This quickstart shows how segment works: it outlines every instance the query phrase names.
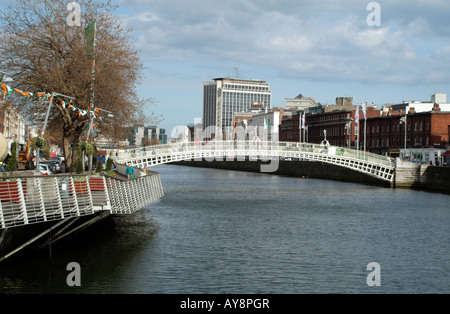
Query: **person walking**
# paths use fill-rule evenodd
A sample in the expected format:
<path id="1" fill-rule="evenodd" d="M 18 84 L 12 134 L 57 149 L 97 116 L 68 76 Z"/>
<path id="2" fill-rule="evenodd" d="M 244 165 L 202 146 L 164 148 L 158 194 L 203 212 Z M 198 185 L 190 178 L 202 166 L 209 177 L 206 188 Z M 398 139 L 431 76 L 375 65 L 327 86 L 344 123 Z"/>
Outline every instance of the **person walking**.
<path id="1" fill-rule="evenodd" d="M 126 175 L 128 176 L 128 180 L 129 180 L 134 177 L 134 169 L 131 165 L 131 163 L 128 163 L 126 170 Z"/>

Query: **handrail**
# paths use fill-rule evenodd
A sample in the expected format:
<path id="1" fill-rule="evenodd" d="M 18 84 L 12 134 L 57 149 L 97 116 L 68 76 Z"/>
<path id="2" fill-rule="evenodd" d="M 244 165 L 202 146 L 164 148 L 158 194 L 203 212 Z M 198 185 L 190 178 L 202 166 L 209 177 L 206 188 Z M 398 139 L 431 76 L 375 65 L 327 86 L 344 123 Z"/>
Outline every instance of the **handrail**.
<path id="1" fill-rule="evenodd" d="M 157 155 L 171 154 L 175 152 L 210 151 L 220 151 L 234 153 L 250 152 L 255 151 L 270 154 L 275 157 L 281 157 L 285 151 L 295 151 L 328 155 L 343 157 L 352 158 L 382 165 L 388 167 L 392 167 L 394 163 L 390 157 L 362 151 L 356 150 L 350 148 L 307 143 L 283 142 L 255 141 L 197 141 L 195 142 L 180 142 L 168 144 L 150 146 L 119 151 L 117 161 L 120 163 L 125 163 L 131 160 L 143 157 L 151 157 Z"/>
<path id="2" fill-rule="evenodd" d="M 130 214 L 155 201 L 163 196 L 162 184 L 158 173 L 154 172 L 134 180 L 125 180 L 107 175 L 103 176 L 98 176 L 83 174 L 66 174 L 46 176 L 38 175 L 21 175 L 0 177 L 0 229 L 73 217 L 92 215 L 99 211 L 108 211 L 113 214 Z M 123 199 L 123 193 L 132 196 L 128 199 Z"/>

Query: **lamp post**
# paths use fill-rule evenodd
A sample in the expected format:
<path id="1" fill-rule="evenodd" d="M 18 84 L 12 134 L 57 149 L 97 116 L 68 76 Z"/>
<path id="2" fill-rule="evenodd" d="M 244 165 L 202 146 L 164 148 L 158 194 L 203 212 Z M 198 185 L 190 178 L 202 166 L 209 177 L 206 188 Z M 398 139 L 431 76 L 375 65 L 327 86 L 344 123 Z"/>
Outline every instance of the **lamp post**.
<path id="1" fill-rule="evenodd" d="M 405 133 L 404 138 L 404 152 L 403 157 L 404 161 L 406 157 L 407 141 L 407 113 L 405 113 L 405 116 L 400 118 L 400 124 L 404 124 Z"/>
<path id="2" fill-rule="evenodd" d="M 345 126 L 347 135 L 348 137 L 347 144 L 348 148 L 350 148 L 351 140 L 351 130 L 352 122 L 354 120 L 352 120 L 348 122 L 347 122 Z"/>
<path id="3" fill-rule="evenodd" d="M 91 136 L 93 141 L 93 125 L 94 113 L 91 113 L 90 116 L 89 124 L 88 141 L 91 142 Z M 103 111 L 108 113 L 108 117 L 114 117 L 113 113 L 110 111 L 99 108 L 95 108 L 95 110 Z M 89 159 L 89 171 L 93 170 L 92 169 L 92 157 L 90 154 Z M 84 157 L 83 155 L 83 159 L 84 161 Z"/>
<path id="4" fill-rule="evenodd" d="M 41 138 L 45 137 L 44 136 L 46 127 L 51 109 L 53 102 L 54 97 L 58 96 L 63 97 L 70 98 L 68 99 L 74 100 L 75 98 L 61 94 L 53 92 L 52 92 L 49 104 L 46 115 L 42 131 L 41 132 Z M 40 152 L 40 148 L 39 146 L 36 150 L 36 171 L 39 172 L 39 163 L 40 155 L 39 157 Z"/>

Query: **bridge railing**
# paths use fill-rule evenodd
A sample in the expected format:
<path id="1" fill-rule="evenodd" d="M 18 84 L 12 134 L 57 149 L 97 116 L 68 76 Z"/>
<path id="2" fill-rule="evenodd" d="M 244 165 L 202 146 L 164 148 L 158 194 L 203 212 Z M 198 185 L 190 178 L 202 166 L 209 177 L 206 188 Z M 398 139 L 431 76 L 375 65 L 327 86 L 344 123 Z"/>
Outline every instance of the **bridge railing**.
<path id="1" fill-rule="evenodd" d="M 0 229 L 82 216 L 91 215 L 99 211 L 108 211 L 114 214 L 131 214 L 163 196 L 162 184 L 158 173 L 153 172 L 134 180 L 124 180 L 110 176 L 72 175 L 53 175 L 49 176 L 35 175 L 8 177 L 0 177 Z"/>
<path id="2" fill-rule="evenodd" d="M 178 153 L 201 151 L 214 151 L 218 153 L 241 155 L 262 155 L 274 157 L 281 157 L 289 155 L 289 152 L 299 153 L 318 154 L 347 158 L 379 164 L 388 167 L 392 167 L 394 163 L 392 159 L 386 156 L 371 153 L 342 147 L 338 147 L 320 144 L 268 141 L 204 141 L 182 142 L 131 149 L 119 152 L 118 162 L 125 162 L 136 159 L 147 158 Z"/>

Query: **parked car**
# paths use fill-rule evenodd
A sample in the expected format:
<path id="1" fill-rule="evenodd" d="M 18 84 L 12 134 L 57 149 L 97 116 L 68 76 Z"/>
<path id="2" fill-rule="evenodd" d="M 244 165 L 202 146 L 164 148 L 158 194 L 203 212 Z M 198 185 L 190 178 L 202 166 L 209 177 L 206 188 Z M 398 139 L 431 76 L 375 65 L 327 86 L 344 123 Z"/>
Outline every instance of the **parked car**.
<path id="1" fill-rule="evenodd" d="M 43 165 L 47 165 L 49 169 L 51 172 L 51 173 L 55 174 L 57 171 L 56 172 L 56 167 L 55 163 L 54 163 L 50 161 L 40 161 L 40 165 L 43 164 Z"/>
<path id="2" fill-rule="evenodd" d="M 40 163 L 39 166 L 39 168 L 41 175 L 51 175 L 52 173 L 52 172 L 47 164 L 44 164 Z"/>
<path id="3" fill-rule="evenodd" d="M 62 159 L 58 157 L 53 157 L 48 161 L 55 165 L 56 173 L 60 173 L 65 172 L 65 166 L 64 161 L 60 160 Z"/>

